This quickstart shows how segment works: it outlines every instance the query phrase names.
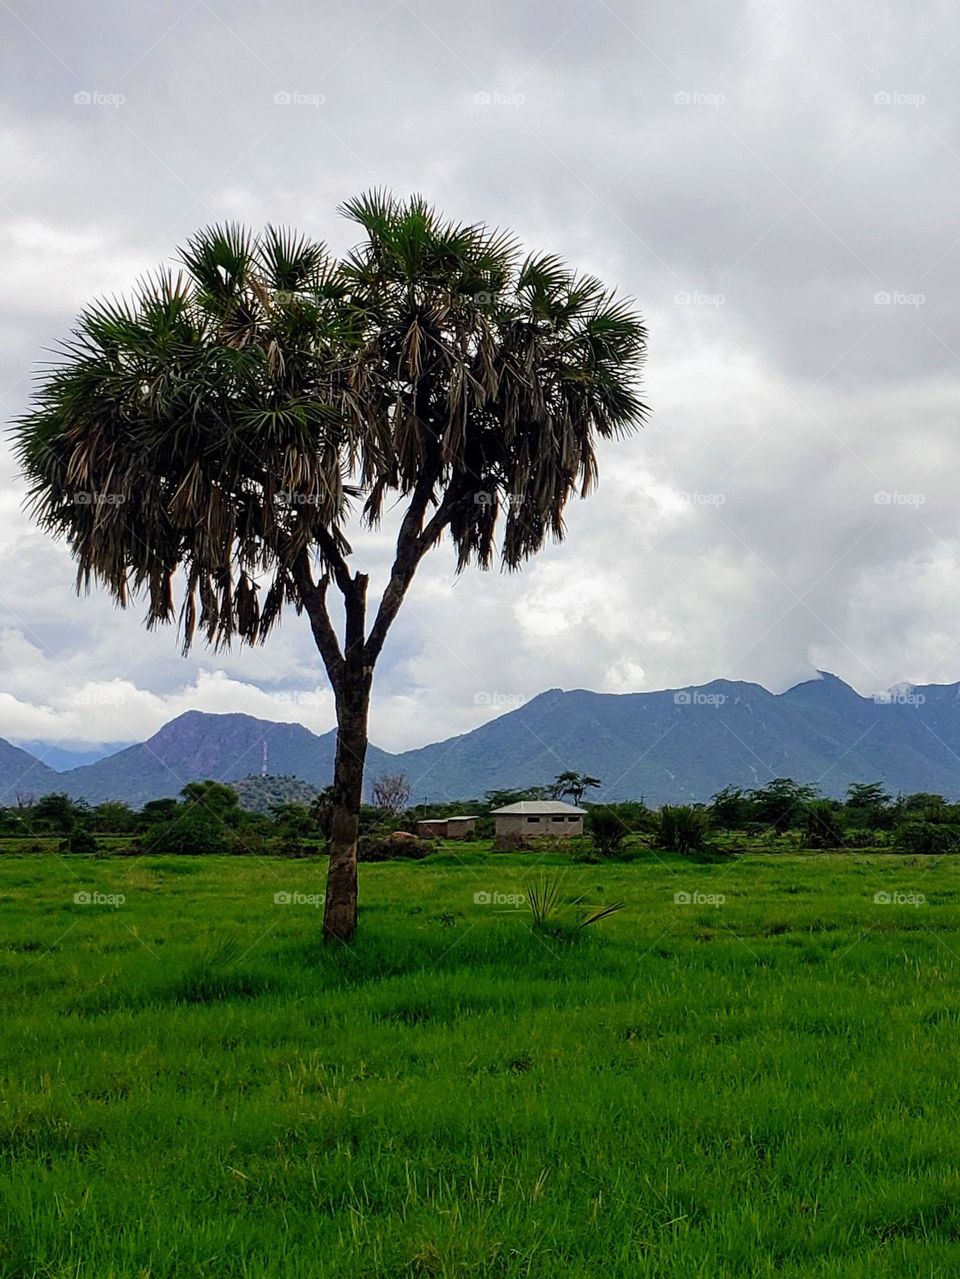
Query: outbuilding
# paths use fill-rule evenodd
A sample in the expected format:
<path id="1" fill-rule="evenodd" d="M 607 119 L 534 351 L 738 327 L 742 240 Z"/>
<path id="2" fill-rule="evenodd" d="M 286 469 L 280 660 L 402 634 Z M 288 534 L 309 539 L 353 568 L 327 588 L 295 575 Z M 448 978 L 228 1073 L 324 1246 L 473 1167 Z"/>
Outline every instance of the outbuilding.
<path id="1" fill-rule="evenodd" d="M 507 847 L 542 837 L 561 838 L 570 838 L 583 835 L 585 810 L 574 805 L 561 801 L 521 801 L 492 811 L 495 822 L 495 847 Z"/>
<path id="2" fill-rule="evenodd" d="M 417 834 L 425 838 L 435 837 L 453 839 L 467 839 L 474 833 L 477 817 L 470 815 L 456 815 L 444 818 L 422 820 L 417 822 Z"/>

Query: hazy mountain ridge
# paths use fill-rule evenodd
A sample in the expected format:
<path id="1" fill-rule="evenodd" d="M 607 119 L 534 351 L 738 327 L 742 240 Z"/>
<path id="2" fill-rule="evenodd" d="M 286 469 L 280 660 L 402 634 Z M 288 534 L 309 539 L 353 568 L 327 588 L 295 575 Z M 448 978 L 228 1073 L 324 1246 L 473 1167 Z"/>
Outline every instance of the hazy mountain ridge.
<path id="1" fill-rule="evenodd" d="M 778 775 L 819 784 L 826 794 L 840 795 L 852 781 L 883 781 L 893 791 L 931 790 L 960 799 L 960 685 L 902 686 L 886 704 L 861 695 L 834 676 L 825 673 L 777 695 L 749 682 L 717 680 L 705 685 L 646 693 L 610 694 L 553 689 L 464 735 L 394 755 L 370 746 L 366 772 L 368 780 L 385 771 L 406 773 L 414 801 L 476 798 L 490 789 L 540 784 L 572 767 L 601 777 L 605 787 L 594 798 L 644 798 L 651 803 L 707 799 L 724 785 L 756 786 Z M 332 778 L 336 734 L 316 735 L 299 724 L 277 723 L 238 714 L 212 715 L 192 710 L 167 723 L 149 740 L 60 774 L 0 738 L 0 802 L 12 803 L 16 789 L 36 793 L 59 789 L 94 803 L 117 798 L 138 806 L 148 799 L 177 794 L 186 782 L 207 777 L 233 782 L 264 771 L 298 777 L 319 788 Z"/>

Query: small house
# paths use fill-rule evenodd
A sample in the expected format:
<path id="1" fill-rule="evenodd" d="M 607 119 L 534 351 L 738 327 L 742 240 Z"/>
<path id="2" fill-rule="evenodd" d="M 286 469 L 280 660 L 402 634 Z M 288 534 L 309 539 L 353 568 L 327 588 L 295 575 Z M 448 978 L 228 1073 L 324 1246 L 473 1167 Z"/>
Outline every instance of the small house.
<path id="1" fill-rule="evenodd" d="M 452 839 L 467 839 L 475 832 L 476 816 L 466 815 L 456 815 L 451 817 L 422 820 L 417 822 L 417 834 L 423 838 L 429 838 L 434 837 Z"/>
<path id="2" fill-rule="evenodd" d="M 492 811 L 495 824 L 495 847 L 506 848 L 542 837 L 561 838 L 570 838 L 583 835 L 584 829 L 584 818 L 586 810 L 562 801 L 521 801 Z"/>

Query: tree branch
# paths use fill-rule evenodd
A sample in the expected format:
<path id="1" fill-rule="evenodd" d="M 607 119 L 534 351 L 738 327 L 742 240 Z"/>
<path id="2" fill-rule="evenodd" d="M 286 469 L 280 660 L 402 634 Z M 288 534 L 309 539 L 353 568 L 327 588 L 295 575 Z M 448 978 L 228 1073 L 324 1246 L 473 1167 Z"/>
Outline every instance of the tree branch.
<path id="1" fill-rule="evenodd" d="M 340 549 L 332 532 L 321 524 L 315 531 L 316 541 L 320 550 L 321 556 L 332 572 L 337 585 L 345 599 L 351 591 L 353 582 L 349 566 Z"/>
<path id="2" fill-rule="evenodd" d="M 308 615 L 316 644 L 336 696 L 342 686 L 344 666 L 344 657 L 326 605 L 326 592 L 330 577 L 325 574 L 319 584 L 315 584 L 310 569 L 308 553 L 304 548 L 290 566 L 291 575 L 297 587 L 302 604 Z"/>
<path id="3" fill-rule="evenodd" d="M 413 491 L 410 504 L 402 522 L 397 538 L 396 553 L 389 581 L 381 599 L 377 614 L 365 646 L 365 664 L 372 668 L 381 651 L 389 628 L 398 612 L 421 559 L 436 542 L 450 518 L 454 503 L 449 500 L 449 491 L 430 520 L 424 528 L 426 511 L 433 493 L 440 463 L 428 472 L 422 473 Z"/>

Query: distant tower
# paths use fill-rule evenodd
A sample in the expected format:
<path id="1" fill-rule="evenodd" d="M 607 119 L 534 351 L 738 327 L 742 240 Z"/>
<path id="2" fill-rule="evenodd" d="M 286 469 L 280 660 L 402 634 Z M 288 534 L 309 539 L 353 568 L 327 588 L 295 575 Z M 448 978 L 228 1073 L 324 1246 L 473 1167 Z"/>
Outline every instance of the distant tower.
<path id="1" fill-rule="evenodd" d="M 268 751 L 267 742 L 264 740 L 262 750 L 262 762 L 261 775 L 266 778 L 268 769 Z"/>

